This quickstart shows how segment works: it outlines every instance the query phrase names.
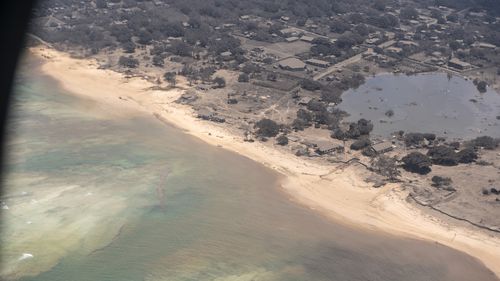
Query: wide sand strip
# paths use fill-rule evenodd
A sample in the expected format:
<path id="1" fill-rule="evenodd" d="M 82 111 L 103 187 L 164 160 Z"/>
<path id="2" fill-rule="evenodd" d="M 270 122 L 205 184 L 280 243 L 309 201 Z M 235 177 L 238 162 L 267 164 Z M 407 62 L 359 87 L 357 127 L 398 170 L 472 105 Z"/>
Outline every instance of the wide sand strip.
<path id="1" fill-rule="evenodd" d="M 284 175 L 282 186 L 296 200 L 331 217 L 339 222 L 367 230 L 380 230 L 395 235 L 434 241 L 464 252 L 480 260 L 500 278 L 500 236 L 483 232 L 471 227 L 454 226 L 415 208 L 405 201 L 408 192 L 393 184 L 377 189 L 371 187 L 358 176 L 360 169 L 352 166 L 341 169 L 333 165 L 323 165 L 309 161 L 260 143 L 248 143 L 221 125 L 199 120 L 189 106 L 174 103 L 185 90 L 178 88 L 166 91 L 151 89 L 155 85 L 141 78 L 127 78 L 122 74 L 109 70 L 99 69 L 96 61 L 75 59 L 66 54 L 44 47 L 34 47 L 29 51 L 43 61 L 41 68 L 44 73 L 57 79 L 65 89 L 74 94 L 93 99 L 119 118 L 128 117 L 135 113 L 144 112 L 166 121 L 210 144 L 220 146 L 250 158 Z"/>

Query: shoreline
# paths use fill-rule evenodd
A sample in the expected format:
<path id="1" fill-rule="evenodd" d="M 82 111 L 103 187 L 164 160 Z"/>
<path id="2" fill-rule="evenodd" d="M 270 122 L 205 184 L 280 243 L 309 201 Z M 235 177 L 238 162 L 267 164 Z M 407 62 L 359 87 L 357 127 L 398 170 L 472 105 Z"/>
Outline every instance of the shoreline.
<path id="1" fill-rule="evenodd" d="M 139 111 L 160 119 L 209 144 L 222 147 L 254 160 L 283 175 L 281 186 L 294 200 L 331 218 L 338 222 L 361 230 L 378 231 L 392 235 L 435 242 L 466 253 L 480 261 L 498 277 L 500 277 L 500 237 L 468 227 L 452 225 L 430 214 L 423 212 L 406 201 L 407 191 L 393 183 L 378 189 L 371 187 L 356 174 L 362 170 L 353 166 L 325 165 L 304 159 L 258 142 L 250 143 L 244 142 L 242 137 L 219 125 L 197 119 L 192 109 L 188 106 L 175 103 L 186 87 L 183 83 L 179 83 L 181 88 L 176 88 L 166 91 L 152 89 L 153 84 L 140 78 L 125 78 L 122 74 L 110 70 L 98 69 L 98 64 L 91 60 L 72 59 L 69 55 L 44 47 L 37 46 L 30 49 L 30 53 L 42 61 L 40 68 L 44 74 L 51 76 L 59 82 L 63 88 L 76 95 L 97 101 L 119 118 L 127 117 Z"/>

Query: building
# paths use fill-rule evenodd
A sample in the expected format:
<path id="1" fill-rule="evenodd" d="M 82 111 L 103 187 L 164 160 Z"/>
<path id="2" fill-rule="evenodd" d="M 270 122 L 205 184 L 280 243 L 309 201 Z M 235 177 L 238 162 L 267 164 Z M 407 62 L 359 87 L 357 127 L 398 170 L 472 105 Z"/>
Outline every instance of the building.
<path id="1" fill-rule="evenodd" d="M 294 28 L 285 28 L 281 30 L 280 29 L 280 33 L 286 36 L 294 36 L 298 35 L 298 31 Z"/>
<path id="2" fill-rule="evenodd" d="M 327 141 L 318 141 L 317 143 L 316 141 L 315 148 L 316 146 L 315 152 L 321 155 L 329 154 L 336 151 L 340 152 L 343 151 L 344 148 L 341 146 L 335 145 L 334 143 Z"/>
<path id="3" fill-rule="evenodd" d="M 398 47 L 389 47 L 385 50 L 389 53 L 397 54 L 402 53 L 403 49 Z"/>
<path id="4" fill-rule="evenodd" d="M 381 41 L 380 38 L 375 37 L 373 38 L 369 38 L 364 41 L 368 44 L 374 45 L 375 44 L 376 44 Z"/>
<path id="5" fill-rule="evenodd" d="M 221 55 L 220 53 L 221 57 L 226 58 L 230 58 L 232 55 L 233 54 L 229 51 L 224 51 L 226 52 L 222 52 Z"/>
<path id="6" fill-rule="evenodd" d="M 488 43 L 482 42 L 477 42 L 473 44 L 474 47 L 486 49 L 496 49 L 497 47 L 496 45 Z"/>
<path id="7" fill-rule="evenodd" d="M 306 63 L 314 66 L 323 67 L 325 68 L 329 66 L 331 64 L 327 61 L 326 61 L 315 59 L 308 59 L 306 62 Z"/>
<path id="8" fill-rule="evenodd" d="M 397 43 L 399 45 L 397 46 L 403 47 L 407 47 L 409 48 L 414 47 L 418 47 L 419 45 L 419 44 L 413 41 L 409 40 L 402 40 Z"/>
<path id="9" fill-rule="evenodd" d="M 226 120 L 222 117 L 215 115 L 217 114 L 207 109 L 201 109 L 198 113 L 197 117 L 204 120 L 216 122 L 220 123 L 224 123 L 225 121 Z"/>
<path id="10" fill-rule="evenodd" d="M 300 40 L 305 42 L 312 43 L 315 38 L 311 36 L 305 36 L 305 35 L 301 37 Z"/>
<path id="11" fill-rule="evenodd" d="M 309 102 L 313 99 L 310 97 L 303 97 L 299 99 L 298 104 L 301 105 L 305 105 L 309 104 Z"/>
<path id="12" fill-rule="evenodd" d="M 306 66 L 306 64 L 300 60 L 292 57 L 293 58 L 288 58 L 283 60 L 278 63 L 279 67 L 285 70 L 296 71 L 301 71 L 305 70 Z"/>
<path id="13" fill-rule="evenodd" d="M 382 154 L 393 150 L 394 148 L 392 144 L 393 143 L 387 142 L 383 142 L 372 145 L 371 147 L 374 152 L 378 154 Z"/>
<path id="14" fill-rule="evenodd" d="M 293 36 L 291 37 L 287 37 L 285 40 L 289 43 L 295 42 L 299 40 L 299 37 Z"/>
<path id="15" fill-rule="evenodd" d="M 211 120 L 211 119 L 214 115 L 214 113 L 213 112 L 208 110 L 209 109 L 202 109 L 198 111 L 198 113 L 197 117 L 204 120 Z"/>
<path id="16" fill-rule="evenodd" d="M 448 65 L 450 67 L 457 68 L 455 69 L 464 70 L 469 69 L 473 66 L 472 65 L 466 62 L 460 60 L 456 58 L 453 58 L 449 60 Z"/>

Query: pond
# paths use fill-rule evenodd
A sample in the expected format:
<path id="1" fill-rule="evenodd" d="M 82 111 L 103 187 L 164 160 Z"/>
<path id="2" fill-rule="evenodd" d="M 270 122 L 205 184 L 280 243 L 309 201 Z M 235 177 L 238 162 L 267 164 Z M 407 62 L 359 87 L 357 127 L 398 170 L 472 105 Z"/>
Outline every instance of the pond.
<path id="1" fill-rule="evenodd" d="M 366 83 L 356 89 L 349 90 L 343 94 L 340 109 L 347 111 L 350 115 L 347 119 L 352 122 L 362 118 L 371 120 L 374 124 L 373 134 L 385 137 L 396 131 L 434 133 L 440 136 L 466 139 L 484 135 L 500 137 L 500 122 L 497 118 L 500 114 L 500 94 L 490 89 L 485 93 L 479 93 L 474 84 L 470 81 L 458 76 L 449 76 L 443 73 L 432 73 L 409 76 L 389 74 L 378 75 L 367 79 Z"/>

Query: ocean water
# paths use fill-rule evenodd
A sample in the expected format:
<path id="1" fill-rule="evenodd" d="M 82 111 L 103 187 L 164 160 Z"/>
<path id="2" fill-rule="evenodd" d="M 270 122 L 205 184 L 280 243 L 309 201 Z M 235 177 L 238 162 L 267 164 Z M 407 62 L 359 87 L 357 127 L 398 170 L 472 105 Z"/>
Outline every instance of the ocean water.
<path id="1" fill-rule="evenodd" d="M 375 232 L 363 232 L 331 221 L 321 215 L 295 203 L 279 189 L 279 175 L 246 158 L 206 144 L 148 116 L 117 119 L 95 102 L 74 97 L 60 89 L 55 81 L 38 73 L 35 62 L 28 59 L 18 75 L 9 129 L 10 135 L 7 145 L 6 176 L 2 181 L 3 189 L 1 214 L 1 279 L 10 280 L 64 281 L 215 280 L 385 280 L 496 280 L 493 274 L 474 258 L 434 243 L 399 238 Z"/>
<path id="2" fill-rule="evenodd" d="M 366 83 L 358 88 L 347 91 L 342 97 L 343 101 L 338 107 L 352 114 L 348 120 L 355 121 L 361 118 L 372 120 L 374 124 L 374 133 L 386 137 L 396 131 L 435 133 L 440 136 L 468 139 L 484 135 L 500 137 L 500 122 L 497 118 L 500 114 L 500 94 L 489 88 L 486 93 L 480 93 L 471 81 L 458 76 L 448 76 L 443 73 L 428 73 L 409 76 L 405 75 L 384 74 L 369 78 Z M 390 117 L 386 116 L 386 111 L 393 110 L 394 115 Z"/>

